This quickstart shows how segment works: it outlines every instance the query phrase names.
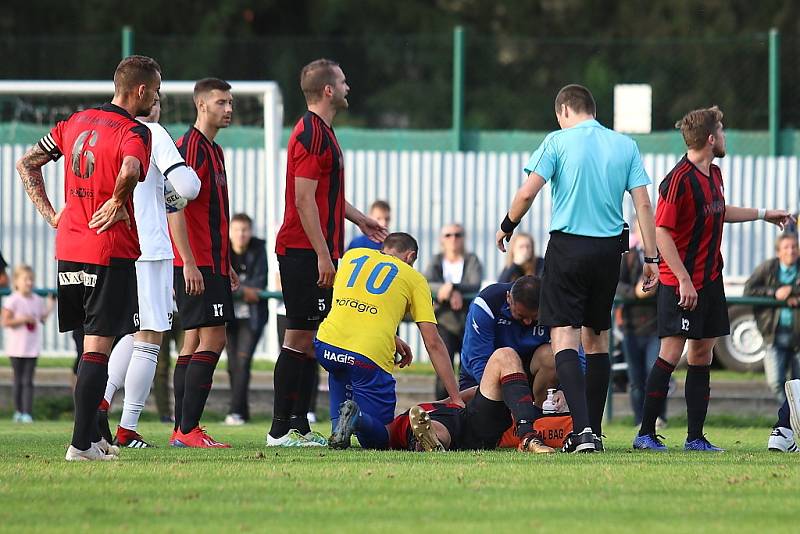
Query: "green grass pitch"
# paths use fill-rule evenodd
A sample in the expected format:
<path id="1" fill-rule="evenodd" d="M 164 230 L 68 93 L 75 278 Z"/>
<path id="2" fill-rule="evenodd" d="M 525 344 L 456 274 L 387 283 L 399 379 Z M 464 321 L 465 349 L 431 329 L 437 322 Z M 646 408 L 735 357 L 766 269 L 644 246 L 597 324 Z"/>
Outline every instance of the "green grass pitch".
<path id="1" fill-rule="evenodd" d="M 7 532 L 166 532 L 496 532 L 593 532 L 776 532 L 797 527 L 800 454 L 770 454 L 765 448 L 769 428 L 710 426 L 707 431 L 711 441 L 729 449 L 723 454 L 679 452 L 686 428 L 675 424 L 664 432 L 668 445 L 677 450 L 664 454 L 630 452 L 631 425 L 619 424 L 608 426 L 607 453 L 591 455 L 526 455 L 515 451 L 463 452 L 428 455 L 420 453 L 314 449 L 267 449 L 263 444 L 264 422 L 235 428 L 210 423 L 210 435 L 235 445 L 230 450 L 191 450 L 167 448 L 168 427 L 155 422 L 143 422 L 141 432 L 160 446 L 153 450 L 123 450 L 117 463 L 66 463 L 63 457 L 72 424 L 60 420 L 23 426 L 4 421 L 0 423 L 0 531 Z"/>

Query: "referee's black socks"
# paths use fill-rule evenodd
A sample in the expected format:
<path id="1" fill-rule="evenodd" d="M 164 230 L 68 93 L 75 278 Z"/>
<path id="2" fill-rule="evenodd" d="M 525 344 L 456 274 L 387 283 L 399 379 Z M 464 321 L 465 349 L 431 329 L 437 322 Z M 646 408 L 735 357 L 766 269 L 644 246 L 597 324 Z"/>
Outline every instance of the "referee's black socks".
<path id="1" fill-rule="evenodd" d="M 586 354 L 586 392 L 587 402 L 590 424 L 594 434 L 598 436 L 602 436 L 602 420 L 608 394 L 611 367 L 609 353 L 596 353 L 592 354 Z"/>
<path id="2" fill-rule="evenodd" d="M 180 425 L 181 432 L 186 434 L 199 425 L 212 384 L 213 376 L 220 354 L 210 351 L 200 351 L 193 354 L 186 370 L 185 383 L 185 390 L 183 398 L 183 410 Z"/>
<path id="3" fill-rule="evenodd" d="M 656 433 L 655 425 L 657 417 L 663 413 L 669 387 L 670 378 L 675 367 L 665 360 L 659 357 L 656 361 L 648 376 L 646 384 L 646 392 L 643 410 L 641 427 L 639 433 L 640 436 Z"/>
<path id="4" fill-rule="evenodd" d="M 558 352 L 555 356 L 557 376 L 570 410 L 573 422 L 573 431 L 578 433 L 591 426 L 589 420 L 586 395 L 586 381 L 580 363 L 578 352 L 572 349 L 566 349 Z"/>
<path id="5" fill-rule="evenodd" d="M 290 419 L 294 405 L 298 398 L 302 379 L 307 359 L 303 353 L 286 347 L 282 347 L 274 369 L 274 403 L 272 424 L 269 433 L 274 438 L 279 438 L 287 434 L 290 429 Z"/>
<path id="6" fill-rule="evenodd" d="M 92 440 L 99 441 L 98 434 L 97 408 L 102 400 L 108 376 L 108 355 L 95 352 L 86 352 L 82 355 L 78 370 L 76 384 L 74 392 L 74 402 L 75 406 L 73 435 L 71 445 L 77 449 L 84 451 L 90 449 Z"/>
<path id="7" fill-rule="evenodd" d="M 516 433 L 518 437 L 523 438 L 533 432 L 533 424 L 538 415 L 534 405 L 530 387 L 525 373 L 512 373 L 501 377 L 501 389 L 503 401 L 512 413 L 516 426 Z"/>

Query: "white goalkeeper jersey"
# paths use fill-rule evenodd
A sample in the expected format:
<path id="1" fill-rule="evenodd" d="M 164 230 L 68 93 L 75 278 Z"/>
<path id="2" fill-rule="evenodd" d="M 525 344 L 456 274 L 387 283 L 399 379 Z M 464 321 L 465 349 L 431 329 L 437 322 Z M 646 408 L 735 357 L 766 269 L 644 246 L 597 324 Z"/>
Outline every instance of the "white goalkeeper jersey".
<path id="1" fill-rule="evenodd" d="M 151 130 L 152 144 L 150 165 L 145 180 L 137 185 L 134 190 L 134 202 L 135 218 L 138 231 L 141 254 L 139 260 L 151 261 L 156 260 L 168 260 L 174 257 L 167 224 L 165 197 L 165 179 L 169 178 L 176 192 L 185 198 L 191 199 L 197 196 L 201 184 L 195 172 L 186 165 L 173 140 L 164 127 L 157 123 L 143 122 Z"/>

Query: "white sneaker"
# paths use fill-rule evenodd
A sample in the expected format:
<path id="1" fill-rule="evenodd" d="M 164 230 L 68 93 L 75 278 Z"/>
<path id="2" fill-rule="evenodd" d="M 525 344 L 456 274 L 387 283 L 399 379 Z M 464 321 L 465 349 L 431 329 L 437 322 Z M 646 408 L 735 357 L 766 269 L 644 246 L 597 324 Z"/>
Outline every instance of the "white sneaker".
<path id="1" fill-rule="evenodd" d="M 790 424 L 794 435 L 800 436 L 800 379 L 795 379 L 785 382 L 784 386 L 786 397 L 789 405 L 790 415 Z"/>
<path id="2" fill-rule="evenodd" d="M 775 452 L 800 452 L 794 440 L 794 434 L 791 429 L 783 427 L 776 427 L 771 431 L 768 442 L 768 450 Z"/>
<path id="3" fill-rule="evenodd" d="M 234 426 L 240 426 L 245 424 L 245 422 L 241 415 L 233 413 L 229 414 L 225 417 L 224 423 L 225 425 Z"/>
<path id="4" fill-rule="evenodd" d="M 93 446 L 97 446 L 105 454 L 115 456 L 119 456 L 120 449 L 118 446 L 114 445 L 108 443 L 106 439 L 101 437 L 100 441 L 91 443 Z"/>
<path id="5" fill-rule="evenodd" d="M 307 439 L 295 429 L 293 429 L 280 438 L 274 438 L 268 432 L 266 439 L 266 445 L 269 447 L 279 446 L 280 447 L 319 447 L 321 445 Z"/>
<path id="6" fill-rule="evenodd" d="M 23 414 L 21 412 L 15 411 L 12 418 L 13 422 L 17 423 L 21 422 L 21 418 Z"/>
<path id="7" fill-rule="evenodd" d="M 96 444 L 92 444 L 89 449 L 83 451 L 78 449 L 71 445 L 69 447 L 66 453 L 65 460 L 68 461 L 105 461 L 118 460 L 117 456 L 105 454 Z"/>
<path id="8" fill-rule="evenodd" d="M 309 423 L 309 424 L 313 424 L 317 423 L 317 419 L 315 413 L 313 412 L 308 412 L 307 415 L 307 419 Z"/>

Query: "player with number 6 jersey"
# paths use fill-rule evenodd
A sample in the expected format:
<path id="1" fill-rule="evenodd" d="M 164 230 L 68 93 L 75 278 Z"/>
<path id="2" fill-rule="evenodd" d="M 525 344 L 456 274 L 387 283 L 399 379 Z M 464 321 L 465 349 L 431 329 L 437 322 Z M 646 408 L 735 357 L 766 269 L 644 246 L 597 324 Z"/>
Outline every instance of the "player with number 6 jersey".
<path id="1" fill-rule="evenodd" d="M 360 248 L 350 250 L 343 257 L 334 283 L 332 309 L 321 325 L 314 343 L 317 360 L 329 373 L 330 410 L 333 433 L 328 444 L 333 448 L 348 448 L 351 434 L 355 433 L 362 447 L 383 449 L 389 446 L 389 436 L 385 426 L 393 420 L 396 404 L 395 381 L 391 374 L 395 364 L 395 351 L 399 348 L 402 358 L 399 363 L 402 368 L 411 362 L 410 349 L 394 335 L 402 319 L 408 313 L 417 324 L 434 368 L 442 380 L 451 399 L 462 405 L 456 381 L 445 346 L 437 331 L 430 288 L 424 276 L 412 268 L 419 248 L 414 237 L 404 233 L 391 233 L 384 241 L 382 251 Z"/>
<path id="2" fill-rule="evenodd" d="M 160 66 L 152 59 L 144 56 L 131 56 L 122 60 L 114 73 L 114 100 L 97 108 L 78 112 L 58 124 L 22 157 L 16 166 L 27 192 L 41 214 L 56 231 L 56 256 L 58 264 L 59 329 L 63 332 L 82 327 L 85 333 L 84 350 L 78 369 L 74 395 L 75 417 L 72 441 L 66 455 L 67 461 L 107 460 L 115 458 L 118 450 L 99 437 L 95 416 L 107 380 L 108 360 L 114 338 L 133 332 L 138 328 L 137 280 L 134 262 L 141 255 L 131 196 L 137 183 L 144 180 L 150 163 L 151 131 L 133 117 L 150 113 L 161 82 Z M 46 162 L 58 159 L 65 155 L 64 170 L 66 204 L 57 214 L 46 194 L 41 168 Z"/>

